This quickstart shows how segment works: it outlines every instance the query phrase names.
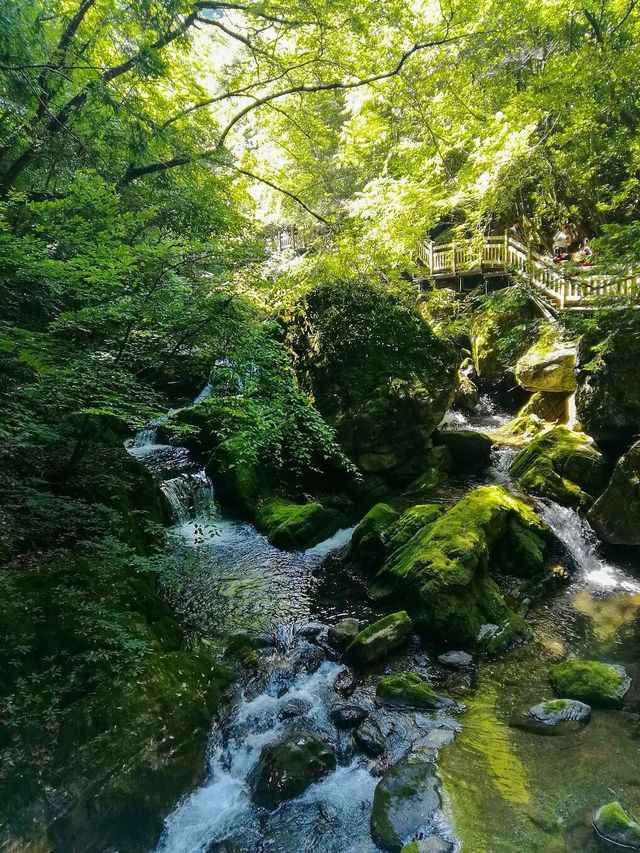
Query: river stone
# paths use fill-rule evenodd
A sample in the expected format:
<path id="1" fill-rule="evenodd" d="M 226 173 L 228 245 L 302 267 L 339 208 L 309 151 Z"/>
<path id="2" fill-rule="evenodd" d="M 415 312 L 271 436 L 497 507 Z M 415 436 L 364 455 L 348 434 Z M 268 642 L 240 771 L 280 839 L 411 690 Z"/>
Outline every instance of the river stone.
<path id="1" fill-rule="evenodd" d="M 417 709 L 432 710 L 442 707 L 447 702 L 437 695 L 430 684 L 415 673 L 407 672 L 401 672 L 380 678 L 376 691 L 376 697 L 379 702 L 384 705 Z"/>
<path id="2" fill-rule="evenodd" d="M 374 795 L 370 823 L 372 838 L 379 847 L 392 853 L 399 853 L 402 849 L 404 839 L 415 834 L 427 823 L 433 819 L 440 806 L 439 781 L 435 766 L 427 756 L 431 753 L 415 752 L 394 765 L 386 772 L 376 787 Z"/>
<path id="3" fill-rule="evenodd" d="M 594 830 L 599 837 L 604 840 L 611 849 L 625 849 L 640 850 L 640 825 L 628 815 L 619 802 L 614 801 L 600 807 L 596 813 L 593 823 Z"/>
<path id="4" fill-rule="evenodd" d="M 334 625 L 330 626 L 327 637 L 329 644 L 339 651 L 344 651 L 355 639 L 359 631 L 359 623 L 357 619 L 353 618 L 347 618 L 338 622 Z"/>
<path id="5" fill-rule="evenodd" d="M 437 661 L 442 665 L 448 668 L 455 669 L 469 669 L 473 664 L 473 659 L 471 655 L 463 651 L 448 651 L 438 656 Z"/>
<path id="6" fill-rule="evenodd" d="M 353 672 L 348 669 L 343 669 L 336 677 L 333 683 L 334 691 L 340 695 L 347 697 L 353 693 L 356 687 L 356 678 Z"/>
<path id="7" fill-rule="evenodd" d="M 407 844 L 402 847 L 401 853 L 450 853 L 454 849 L 452 844 L 438 836 L 430 836 L 429 838 L 416 840 Z"/>
<path id="8" fill-rule="evenodd" d="M 589 703 L 593 705 L 617 705 L 627 693 L 631 684 L 631 680 L 623 666 L 587 660 L 568 660 L 551 667 L 549 674 L 552 685 L 557 694 Z"/>
<path id="9" fill-rule="evenodd" d="M 513 721 L 513 725 L 535 733 L 546 734 L 563 734 L 578 731 L 588 722 L 591 716 L 591 707 L 583 702 L 571 699 L 558 699 L 539 703 L 531 707 Z"/>
<path id="10" fill-rule="evenodd" d="M 333 708 L 330 713 L 330 719 L 338 729 L 350 729 L 356 727 L 366 719 L 368 715 L 368 711 L 356 705 L 350 704 L 345 704 Z"/>
<path id="11" fill-rule="evenodd" d="M 453 463 L 454 470 L 459 472 L 484 470 L 490 466 L 493 443 L 492 439 L 484 433 L 473 430 L 448 430 L 440 430 L 434 435 L 434 439 L 438 445 L 444 445 L 449 450 Z"/>
<path id="12" fill-rule="evenodd" d="M 308 674 L 313 674 L 318 670 L 325 660 L 325 656 L 321 649 L 315 646 L 310 646 L 301 651 L 297 656 L 294 662 L 293 667 L 296 673 L 302 671 Z"/>
<path id="13" fill-rule="evenodd" d="M 348 647 L 345 654 L 348 659 L 357 665 L 369 665 L 385 657 L 393 651 L 406 643 L 413 629 L 413 624 L 405 610 L 391 614 L 373 623 L 359 633 Z"/>
<path id="14" fill-rule="evenodd" d="M 257 764 L 250 774 L 249 781 L 254 800 L 258 805 L 268 808 L 275 808 L 283 801 L 297 797 L 313 784 L 335 769 L 336 763 L 335 753 L 330 743 L 316 734 L 301 731 L 287 734 L 279 740 L 263 747 Z"/>
<path id="15" fill-rule="evenodd" d="M 386 748 L 385 738 L 377 722 L 369 717 L 360 724 L 356 729 L 354 733 L 354 737 L 357 744 L 365 753 L 374 757 L 378 757 L 384 753 Z"/>
<path id="16" fill-rule="evenodd" d="M 279 714 L 280 720 L 286 720 L 305 715 L 312 707 L 310 702 L 299 698 L 294 698 L 285 703 L 280 710 Z"/>

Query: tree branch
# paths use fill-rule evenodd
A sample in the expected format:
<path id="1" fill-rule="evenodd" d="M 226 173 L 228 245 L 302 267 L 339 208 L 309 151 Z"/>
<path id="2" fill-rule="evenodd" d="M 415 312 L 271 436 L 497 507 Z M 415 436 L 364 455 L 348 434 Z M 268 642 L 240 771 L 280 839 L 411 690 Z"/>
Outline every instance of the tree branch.
<path id="1" fill-rule="evenodd" d="M 335 231 L 335 226 L 321 215 L 314 211 L 301 199 L 293 193 L 277 185 L 268 179 L 257 175 L 249 171 L 232 164 L 226 164 L 227 167 L 235 170 L 236 172 L 268 186 L 274 190 L 290 198 L 300 206 L 315 219 L 328 227 L 331 231 Z"/>

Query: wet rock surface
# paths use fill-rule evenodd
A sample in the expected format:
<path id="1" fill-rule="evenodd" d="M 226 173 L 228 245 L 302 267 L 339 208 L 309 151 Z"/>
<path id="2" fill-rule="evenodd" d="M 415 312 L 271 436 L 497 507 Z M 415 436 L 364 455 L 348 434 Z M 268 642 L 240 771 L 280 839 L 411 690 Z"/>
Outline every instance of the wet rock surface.
<path id="1" fill-rule="evenodd" d="M 535 733 L 546 734 L 566 734 L 578 731 L 588 722 L 591 716 L 591 707 L 587 704 L 578 700 L 566 699 L 557 699 L 539 703 L 529 708 L 514 719 L 512 725 Z"/>
<path id="2" fill-rule="evenodd" d="M 348 661 L 358 665 L 366 665 L 371 664 L 387 656 L 393 651 L 407 642 L 413 629 L 413 624 L 405 610 L 390 614 L 359 632 L 344 654 Z"/>
<path id="3" fill-rule="evenodd" d="M 333 708 L 330 713 L 330 719 L 338 729 L 350 729 L 356 727 L 366 719 L 368 715 L 368 711 L 356 705 L 350 704 L 345 704 Z"/>
<path id="4" fill-rule="evenodd" d="M 463 670 L 468 669 L 473 666 L 473 658 L 469 653 L 462 651 L 448 651 L 438 656 L 437 660 L 441 665 L 454 670 Z"/>
<path id="5" fill-rule="evenodd" d="M 614 801 L 599 808 L 594 818 L 593 824 L 595 832 L 600 839 L 605 842 L 607 849 L 616 850 L 626 849 L 635 850 L 640 849 L 640 825 L 632 819 L 619 802 Z"/>
<path id="6" fill-rule="evenodd" d="M 354 732 L 354 738 L 357 745 L 367 754 L 373 757 L 381 756 L 385 751 L 385 737 L 378 723 L 370 717 L 358 725 Z"/>
<path id="7" fill-rule="evenodd" d="M 330 626 L 327 633 L 327 640 L 332 647 L 339 651 L 344 651 L 353 641 L 359 632 L 359 621 L 354 618 L 348 618 L 338 622 L 334 625 Z"/>
<path id="8" fill-rule="evenodd" d="M 321 736 L 308 732 L 294 732 L 284 736 L 281 740 L 263 747 L 259 760 L 251 775 L 250 781 L 253 797 L 256 803 L 267 808 L 274 808 L 284 801 L 298 796 L 310 786 L 335 768 L 336 758 L 331 744 Z"/>

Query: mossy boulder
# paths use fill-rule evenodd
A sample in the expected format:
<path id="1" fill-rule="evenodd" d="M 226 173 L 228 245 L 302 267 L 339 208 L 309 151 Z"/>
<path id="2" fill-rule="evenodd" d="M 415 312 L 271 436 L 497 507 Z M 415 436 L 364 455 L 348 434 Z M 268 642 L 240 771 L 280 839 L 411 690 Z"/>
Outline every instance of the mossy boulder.
<path id="1" fill-rule="evenodd" d="M 387 542 L 392 528 L 399 517 L 399 513 L 386 503 L 378 503 L 363 517 L 354 530 L 345 558 L 348 562 L 356 562 L 365 568 L 372 570 L 380 566 L 385 558 Z"/>
<path id="2" fill-rule="evenodd" d="M 406 643 L 413 629 L 413 623 L 405 611 L 401 611 L 391 614 L 371 624 L 357 635 L 353 641 L 347 648 L 345 654 L 346 659 L 356 665 L 370 665 L 382 659 Z"/>
<path id="3" fill-rule="evenodd" d="M 550 680 L 555 691 L 559 696 L 575 699 L 594 705 L 616 705 L 621 701 L 629 689 L 631 680 L 622 666 L 587 660 L 568 660 L 552 667 L 549 672 Z"/>
<path id="4" fill-rule="evenodd" d="M 594 830 L 601 840 L 605 842 L 610 849 L 632 849 L 640 850 L 640 825 L 632 819 L 619 802 L 614 801 L 600 807 L 595 815 L 593 823 Z"/>
<path id="5" fill-rule="evenodd" d="M 636 442 L 617 463 L 610 481 L 605 491 L 589 510 L 588 517 L 591 524 L 599 536 L 606 541 L 615 544 L 634 546 L 640 545 L 640 442 Z"/>
<path id="6" fill-rule="evenodd" d="M 319 735 L 306 732 L 295 732 L 287 734 L 275 743 L 267 744 L 262 750 L 257 764 L 250 775 L 249 781 L 254 801 L 259 805 L 271 809 L 276 807 L 282 802 L 300 795 L 312 784 L 318 781 L 332 771 L 336 765 L 335 753 L 329 742 Z"/>
<path id="7" fill-rule="evenodd" d="M 475 643 L 482 626 L 488 623 L 498 626 L 490 641 L 493 648 L 502 641 L 506 644 L 525 631 L 524 621 L 510 610 L 489 571 L 495 569 L 524 578 L 535 578 L 543 574 L 545 556 L 551 540 L 550 530 L 526 504 L 496 485 L 475 489 L 433 523 L 422 528 L 402 547 L 392 553 L 376 576 L 372 591 L 378 596 L 391 596 L 404 602 L 408 611 L 421 628 L 440 637 L 464 643 Z"/>
<path id="8" fill-rule="evenodd" d="M 472 472 L 486 469 L 491 463 L 491 453 L 493 446 L 493 441 L 487 434 L 473 430 L 439 430 L 434 436 L 434 441 L 439 445 L 445 446 L 450 452 L 454 470 L 458 472 Z"/>
<path id="9" fill-rule="evenodd" d="M 329 627 L 327 637 L 328 641 L 332 647 L 339 651 L 344 651 L 355 639 L 359 632 L 359 621 L 355 618 L 346 618 Z"/>
<path id="10" fill-rule="evenodd" d="M 535 733 L 545 735 L 568 734 L 578 732 L 591 718 L 591 707 L 587 704 L 576 699 L 560 698 L 537 703 L 515 717 L 512 722 L 513 726 Z"/>
<path id="11" fill-rule="evenodd" d="M 589 506 L 606 485 L 607 467 L 602 454 L 597 450 L 588 436 L 573 431 L 564 426 L 558 426 L 535 438 L 516 455 L 510 467 L 511 474 L 518 479 L 527 490 L 569 506 Z"/>
<path id="12" fill-rule="evenodd" d="M 404 845 L 401 850 L 401 853 L 450 853 L 454 849 L 453 844 L 438 836 L 431 836 L 425 839 L 419 839 Z"/>
<path id="13" fill-rule="evenodd" d="M 547 330 L 531 348 L 518 360 L 515 373 L 517 382 L 527 390 L 536 392 L 569 392 L 576 389 L 575 371 L 576 346 L 575 342 L 559 340 L 553 330 Z"/>
<path id="14" fill-rule="evenodd" d="M 405 510 L 390 530 L 387 545 L 387 553 L 391 554 L 409 542 L 417 532 L 434 523 L 443 514 L 444 510 L 440 504 L 418 504 Z"/>
<path id="15" fill-rule="evenodd" d="M 383 850 L 398 853 L 402 850 L 404 840 L 432 821 L 440 807 L 439 782 L 436 769 L 427 752 L 416 752 L 392 766 L 381 779 L 375 789 L 370 820 L 371 834 L 376 845 Z"/>
<path id="16" fill-rule="evenodd" d="M 472 355 L 476 372 L 480 380 L 486 384 L 495 385 L 505 380 L 512 372 L 518 359 L 530 348 L 538 336 L 539 322 L 534 316 L 534 308 L 528 297 L 520 287 L 510 287 L 495 292 L 486 298 L 474 315 L 471 326 Z"/>
<path id="17" fill-rule="evenodd" d="M 438 696 L 428 681 L 426 681 L 417 674 L 410 672 L 401 672 L 381 677 L 378 682 L 376 690 L 376 698 L 382 704 L 397 707 L 431 710 L 441 707 L 443 703 L 442 699 Z"/>
<path id="18" fill-rule="evenodd" d="M 582 337 L 578 345 L 576 406 L 577 416 L 583 430 L 600 443 L 611 444 L 622 449 L 628 446 L 637 434 L 640 421 L 640 318 L 637 311 L 616 312 Z"/>
<path id="19" fill-rule="evenodd" d="M 434 333 L 413 302 L 376 283 L 349 280 L 315 285 L 290 312 L 282 313 L 281 320 L 295 363 L 301 385 L 312 394 L 318 410 L 335 429 L 341 446 L 350 458 L 365 472 L 378 474 L 394 482 L 410 482 L 423 468 L 427 440 L 451 403 L 456 387 L 458 361 L 454 346 Z"/>
<path id="20" fill-rule="evenodd" d="M 341 513 L 333 509 L 326 508 L 316 500 L 301 504 L 284 498 L 274 497 L 263 502 L 256 513 L 255 522 L 257 529 L 265 535 L 271 544 L 284 550 L 304 550 L 330 537 L 337 530 L 344 519 Z"/>

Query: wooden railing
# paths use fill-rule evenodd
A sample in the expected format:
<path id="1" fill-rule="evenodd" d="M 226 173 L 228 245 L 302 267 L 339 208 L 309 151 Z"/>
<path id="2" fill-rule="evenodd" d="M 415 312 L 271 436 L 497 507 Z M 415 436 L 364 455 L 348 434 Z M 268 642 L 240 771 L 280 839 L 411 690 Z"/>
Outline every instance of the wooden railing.
<path id="1" fill-rule="evenodd" d="M 283 230 L 277 232 L 274 236 L 267 241 L 267 247 L 270 252 L 281 252 L 286 250 L 301 251 L 307 247 L 307 241 L 305 235 L 296 231 Z"/>
<path id="2" fill-rule="evenodd" d="M 539 290 L 545 300 L 555 309 L 580 308 L 593 299 L 606 296 L 633 296 L 640 292 L 640 269 L 627 268 L 616 274 L 607 275 L 594 272 L 592 267 L 576 269 L 555 264 L 507 234 L 486 237 L 483 242 L 472 241 L 435 246 L 432 242 L 423 242 L 419 245 L 418 256 L 428 269 L 430 276 L 444 278 L 479 273 L 501 273 L 519 275 Z"/>

